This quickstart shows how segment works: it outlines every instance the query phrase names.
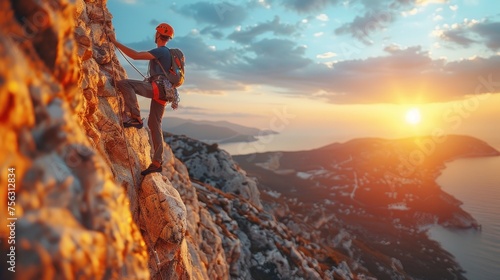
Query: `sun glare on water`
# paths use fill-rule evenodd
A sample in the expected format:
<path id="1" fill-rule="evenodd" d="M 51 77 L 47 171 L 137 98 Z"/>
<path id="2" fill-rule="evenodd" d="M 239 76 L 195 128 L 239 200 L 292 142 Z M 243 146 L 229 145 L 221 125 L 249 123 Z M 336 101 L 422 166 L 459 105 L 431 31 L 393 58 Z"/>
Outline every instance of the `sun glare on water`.
<path id="1" fill-rule="evenodd" d="M 406 114 L 405 119 L 408 124 L 415 125 L 419 124 L 421 121 L 421 117 L 420 110 L 417 108 L 411 108 L 413 109 L 409 109 Z"/>

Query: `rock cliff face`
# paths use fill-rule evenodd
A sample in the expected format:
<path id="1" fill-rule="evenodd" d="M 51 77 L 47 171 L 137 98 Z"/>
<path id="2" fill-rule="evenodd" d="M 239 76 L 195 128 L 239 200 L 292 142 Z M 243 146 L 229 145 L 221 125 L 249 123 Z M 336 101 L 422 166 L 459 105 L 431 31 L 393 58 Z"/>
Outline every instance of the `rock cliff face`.
<path id="1" fill-rule="evenodd" d="M 208 275 L 203 265 L 192 267 L 191 255 L 203 259 L 191 250 L 195 241 L 185 237 L 192 220 L 178 192 L 167 178 L 159 174 L 152 175 L 143 180 L 138 173 L 150 163 L 148 136 L 147 130 L 122 130 L 118 113 L 122 102 L 114 88 L 114 80 L 124 78 L 125 74 L 107 40 L 106 33 L 111 31 L 111 16 L 105 6 L 105 1 L 75 1 L 56 0 L 44 1 L 22 0 L 0 2 L 0 131 L 2 135 L 0 151 L 1 181 L 7 183 L 7 168 L 12 168 L 15 179 L 11 196 L 3 186 L 0 190 L 2 219 L 15 218 L 15 272 L 10 275 L 2 258 L 2 279 L 50 279 L 58 277 L 65 279 L 201 279 Z M 7 252 L 8 227 L 1 227 L 2 252 Z M 11 212 L 5 206 L 10 200 L 14 203 Z M 174 181 L 183 176 L 175 173 Z M 171 161 L 166 163 L 173 165 L 174 160 L 170 154 Z"/>
<path id="2" fill-rule="evenodd" d="M 101 278 L 148 279 L 147 250 L 138 226 L 133 223 L 127 195 L 122 185 L 113 175 L 109 164 L 94 142 L 90 141 L 81 119 L 89 110 L 82 91 L 83 78 L 89 78 L 82 71 L 82 62 L 78 55 L 79 44 L 73 39 L 79 14 L 85 13 L 85 3 L 81 2 L 75 5 L 69 1 L 1 1 L 0 6 L 0 111 L 2 142 L 0 146 L 1 183 L 7 182 L 7 168 L 12 168 L 16 180 L 11 191 L 16 194 L 7 196 L 5 185 L 1 189 L 1 217 L 4 222 L 9 218 L 16 218 L 14 232 L 7 232 L 4 225 L 0 230 L 2 238 L 16 234 L 11 245 L 15 246 L 15 273 L 5 269 L 6 262 L 2 261 L 2 279 L 52 279 L 57 277 L 72 279 L 76 277 L 88 279 Z M 2 252 L 6 251 L 6 242 L 2 241 Z M 5 207 L 8 202 L 12 202 L 10 211 Z"/>

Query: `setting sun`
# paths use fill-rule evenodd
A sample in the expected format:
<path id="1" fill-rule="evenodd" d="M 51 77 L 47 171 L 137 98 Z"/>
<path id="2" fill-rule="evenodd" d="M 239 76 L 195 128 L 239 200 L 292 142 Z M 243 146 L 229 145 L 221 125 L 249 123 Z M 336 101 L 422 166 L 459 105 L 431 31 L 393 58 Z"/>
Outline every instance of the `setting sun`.
<path id="1" fill-rule="evenodd" d="M 420 110 L 417 108 L 413 108 L 409 110 L 408 110 L 405 117 L 406 122 L 410 124 L 415 125 L 419 124 L 421 121 L 421 117 Z"/>

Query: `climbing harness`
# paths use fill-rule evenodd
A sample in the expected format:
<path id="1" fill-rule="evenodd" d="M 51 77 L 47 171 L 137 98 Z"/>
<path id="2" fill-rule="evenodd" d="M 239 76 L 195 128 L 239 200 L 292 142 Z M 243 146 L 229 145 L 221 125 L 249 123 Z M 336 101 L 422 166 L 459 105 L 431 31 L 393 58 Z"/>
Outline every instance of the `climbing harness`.
<path id="1" fill-rule="evenodd" d="M 153 97 L 154 101 L 155 101 L 164 106 L 165 106 L 167 102 L 166 100 L 162 100 L 160 97 L 162 93 L 161 91 L 163 90 L 164 92 L 164 89 L 162 89 L 163 85 L 162 86 L 163 82 L 162 80 L 153 80 L 151 83 L 153 90 Z"/>
<path id="2" fill-rule="evenodd" d="M 131 163 L 131 159 L 129 151 L 129 147 L 128 142 L 125 135 L 123 124 L 123 117 L 120 111 L 119 113 L 120 117 L 120 121 L 122 128 L 122 136 L 126 143 L 128 166 L 129 164 L 130 173 L 132 176 L 133 183 L 135 188 L 137 185 Z M 156 259 L 156 268 L 157 272 L 160 276 L 160 279 L 163 280 L 163 277 L 159 268 L 161 263 L 158 254 L 152 241 L 150 236 L 147 234 L 150 243 L 152 247 L 147 250 L 152 250 Z M 111 58 L 111 65 L 113 82 L 116 95 L 119 105 L 119 111 L 122 108 L 121 99 L 116 90 L 117 89 L 116 78 L 113 60 Z M 101 0 L 101 8 L 103 12 L 104 25 L 107 24 L 106 14 L 104 2 L 105 0 Z M 132 66 L 138 72 L 146 79 L 146 77 L 127 59 L 123 53 L 119 50 L 125 58 Z M 112 55 L 112 51 L 111 44 L 108 44 L 110 56 Z M 104 27 L 104 31 L 106 38 L 110 38 L 108 36 L 106 27 Z M 140 212 L 140 207 L 139 210 Z"/>
<path id="3" fill-rule="evenodd" d="M 153 100 L 164 106 L 168 102 L 172 103 L 172 108 L 175 109 L 177 108 L 177 105 L 180 99 L 178 95 L 177 91 L 172 85 L 165 77 L 161 75 L 156 76 L 151 78 L 151 83 L 153 90 Z"/>

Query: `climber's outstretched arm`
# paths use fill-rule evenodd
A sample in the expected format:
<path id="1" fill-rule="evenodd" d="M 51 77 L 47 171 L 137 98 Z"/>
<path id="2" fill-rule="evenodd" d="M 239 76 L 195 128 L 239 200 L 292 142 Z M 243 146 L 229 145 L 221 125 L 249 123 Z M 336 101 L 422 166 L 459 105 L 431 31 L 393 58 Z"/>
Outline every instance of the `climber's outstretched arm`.
<path id="1" fill-rule="evenodd" d="M 143 51 L 139 52 L 128 47 L 122 44 L 117 41 L 114 35 L 109 35 L 109 38 L 112 43 L 120 50 L 124 53 L 131 58 L 135 60 L 151 60 L 156 58 L 152 55 L 152 54 L 147 51 Z"/>

